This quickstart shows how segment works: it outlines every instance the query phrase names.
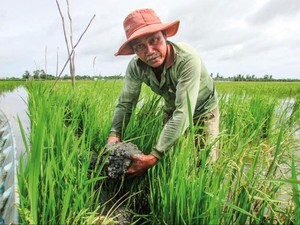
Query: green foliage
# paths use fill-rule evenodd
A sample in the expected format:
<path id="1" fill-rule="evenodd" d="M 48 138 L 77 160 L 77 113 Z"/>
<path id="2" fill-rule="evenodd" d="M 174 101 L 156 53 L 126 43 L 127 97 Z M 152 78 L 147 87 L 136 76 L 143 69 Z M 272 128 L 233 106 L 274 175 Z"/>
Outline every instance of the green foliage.
<path id="1" fill-rule="evenodd" d="M 209 146 L 199 150 L 194 145 L 193 133 L 182 139 L 164 159 L 154 168 L 150 172 L 150 200 L 152 218 L 148 220 L 153 224 L 261 224 L 267 223 L 271 224 L 282 222 L 288 224 L 294 222 L 293 213 L 294 207 L 289 202 L 295 194 L 300 192 L 295 187 L 293 191 L 281 182 L 270 182 L 270 180 L 277 180 L 288 175 L 290 168 L 283 170 L 284 165 L 291 165 L 291 161 L 294 157 L 292 152 L 300 146 L 293 142 L 294 127 L 289 125 L 290 116 L 286 114 L 285 109 L 278 111 L 277 102 L 272 98 L 267 99 L 263 96 L 220 95 L 221 123 L 220 147 L 222 155 L 213 168 L 206 161 L 205 152 L 209 151 Z M 289 197 L 282 199 L 278 198 L 283 190 L 287 191 Z M 196 166 L 200 153 L 201 163 L 200 167 Z M 299 176 L 297 169 L 292 169 Z M 297 160 L 299 164 L 299 155 Z"/>
<path id="2" fill-rule="evenodd" d="M 251 95 L 255 95 L 276 98 L 276 99 L 289 98 L 295 98 L 300 95 L 300 82 L 216 82 L 216 88 L 219 93 L 226 94 Z"/>
<path id="3" fill-rule="evenodd" d="M 134 214 L 133 221 L 139 224 L 271 224 L 279 223 L 288 224 L 299 224 L 299 172 L 300 158 L 293 152 L 300 147 L 294 132 L 299 130 L 299 85 L 282 84 L 256 85 L 236 86 L 232 83 L 217 83 L 217 89 L 219 93 L 221 118 L 221 133 L 218 139 L 220 144 L 221 156 L 213 166 L 205 161 L 211 146 L 200 149 L 194 142 L 196 127 L 190 126 L 189 130 L 155 167 L 149 170 L 145 176 L 121 182 L 113 182 L 106 180 L 101 171 L 101 166 L 90 174 L 88 167 L 92 153 L 101 155 L 106 142 L 115 105 L 123 85 L 123 81 L 78 82 L 75 91 L 71 91 L 71 84 L 67 82 L 60 82 L 53 92 L 49 92 L 52 83 L 28 83 L 29 99 L 29 111 L 31 122 L 30 146 L 27 153 L 27 165 L 20 164 L 19 182 L 21 223 L 54 224 L 90 224 L 94 221 L 109 221 L 113 224 L 113 219 L 101 215 L 104 205 L 100 195 L 110 190 L 110 197 L 114 195 L 116 203 L 124 201 L 128 210 Z M 136 144 L 147 155 L 158 138 L 163 125 L 163 103 L 159 97 L 151 94 L 147 87 L 143 87 L 142 95 L 124 134 L 124 141 L 130 141 Z"/>
<path id="4" fill-rule="evenodd" d="M 22 81 L 0 81 L 0 95 L 3 92 L 11 91 L 17 87 L 22 85 L 26 82 Z"/>
<path id="5" fill-rule="evenodd" d="M 22 224 L 26 224 L 32 221 L 36 224 L 57 224 L 82 224 L 86 223 L 86 218 L 92 219 L 92 214 L 95 219 L 100 206 L 98 202 L 102 191 L 95 189 L 95 185 L 103 180 L 105 176 L 99 175 L 101 171 L 89 172 L 89 165 L 92 153 L 92 146 L 98 146 L 100 152 L 100 145 L 104 144 L 98 137 L 102 130 L 94 124 L 102 125 L 101 117 L 93 111 L 100 107 L 105 108 L 101 105 L 101 100 L 108 101 L 100 96 L 99 101 L 95 98 L 89 100 L 85 97 L 71 91 L 64 94 L 62 86 L 54 92 L 50 93 L 50 87 L 41 83 L 31 83 L 27 86 L 29 93 L 29 110 L 31 121 L 30 150 L 27 151 L 26 162 L 26 166 L 22 165 L 19 172 L 20 210 L 20 219 Z M 85 104 L 89 104 L 89 111 L 81 109 Z M 85 101 L 92 101 L 95 103 L 88 103 Z"/>

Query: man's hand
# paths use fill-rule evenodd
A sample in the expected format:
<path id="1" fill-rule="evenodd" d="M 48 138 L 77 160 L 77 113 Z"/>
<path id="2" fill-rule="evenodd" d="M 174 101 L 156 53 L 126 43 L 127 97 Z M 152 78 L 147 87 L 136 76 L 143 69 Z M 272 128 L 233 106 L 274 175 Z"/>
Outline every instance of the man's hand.
<path id="1" fill-rule="evenodd" d="M 121 141 L 119 137 L 111 136 L 109 137 L 108 138 L 107 143 L 116 143 Z"/>
<path id="2" fill-rule="evenodd" d="M 132 163 L 130 167 L 127 172 L 129 175 L 133 176 L 137 176 L 141 175 L 147 171 L 147 170 L 155 165 L 158 160 L 154 155 L 135 154 L 131 156 Z"/>

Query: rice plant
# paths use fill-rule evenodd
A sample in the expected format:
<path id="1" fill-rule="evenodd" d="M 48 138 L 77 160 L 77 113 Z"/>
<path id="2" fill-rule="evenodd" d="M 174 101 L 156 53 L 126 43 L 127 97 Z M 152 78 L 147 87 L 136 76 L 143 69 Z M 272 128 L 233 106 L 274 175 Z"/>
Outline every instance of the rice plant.
<path id="1" fill-rule="evenodd" d="M 0 81 L 0 94 L 4 92 L 11 91 L 17 87 L 22 85 L 26 82 L 22 81 Z"/>
<path id="2" fill-rule="evenodd" d="M 200 148 L 194 141 L 198 127 L 190 126 L 189 130 L 180 138 L 176 144 L 155 167 L 151 168 L 145 176 L 119 182 L 113 182 L 105 177 L 100 161 L 96 170 L 90 171 L 89 166 L 92 154 L 101 155 L 105 146 L 115 105 L 123 82 L 78 82 L 77 88 L 73 93 L 69 83 L 60 83 L 52 93 L 48 83 L 28 83 L 29 99 L 29 110 L 31 121 L 31 133 L 25 162 L 21 164 L 19 175 L 20 207 L 21 223 L 28 224 L 89 224 L 114 223 L 114 212 L 121 204 L 133 215 L 131 224 L 296 224 L 300 222 L 299 215 L 299 140 L 294 136 L 299 130 L 299 96 L 295 91 L 300 86 L 287 87 L 291 92 L 280 95 L 294 99 L 284 102 L 277 95 L 268 96 L 264 93 L 253 94 L 256 86 L 243 87 L 244 91 L 221 91 L 223 84 L 217 83 L 219 87 L 221 119 L 219 140 L 221 153 L 219 160 L 214 165 L 208 164 L 206 158 L 210 149 L 210 145 Z M 163 125 L 163 103 L 159 97 L 149 93 L 149 89 L 143 86 L 143 93 L 127 127 L 123 132 L 123 140 L 133 142 L 147 155 L 158 138 Z M 281 90 L 275 88 L 276 93 Z M 108 200 L 113 203 L 107 205 Z"/>
<path id="3" fill-rule="evenodd" d="M 89 110 L 85 110 L 81 106 L 85 105 L 87 98 L 72 92 L 67 94 L 62 95 L 62 92 L 49 92 L 49 87 L 38 84 L 28 85 L 29 95 L 29 106 L 31 122 L 30 148 L 27 152 L 26 157 L 26 166 L 22 163 L 20 167 L 19 178 L 19 189 L 21 198 L 20 210 L 21 220 L 22 224 L 79 224 L 88 224 L 98 216 L 98 212 L 101 207 L 99 203 L 101 191 L 94 188 L 96 183 L 106 178 L 100 175 L 100 171 L 90 173 L 89 166 L 92 153 L 91 146 L 96 142 L 101 142 L 100 138 L 95 137 L 101 133 L 101 129 L 93 125 L 97 122 L 101 126 L 101 119 L 93 110 L 97 107 L 101 107 L 97 103 L 89 104 Z"/>
<path id="4" fill-rule="evenodd" d="M 287 202 L 291 199 L 277 199 L 284 186 L 279 182 L 270 182 L 270 180 L 277 180 L 288 173 L 289 168 L 282 172 L 281 167 L 292 159 L 291 153 L 295 150 L 296 146 L 289 141 L 285 141 L 290 135 L 291 128 L 287 124 L 290 118 L 280 121 L 279 129 L 272 126 L 275 113 L 275 102 L 272 98 L 268 101 L 262 98 L 241 95 L 228 98 L 222 96 L 220 104 L 222 113 L 221 118 L 221 127 L 222 133 L 220 137 L 222 155 L 214 167 L 203 163 L 197 168 L 197 155 L 201 154 L 201 161 L 205 162 L 206 158 L 204 152 L 209 150 L 209 146 L 199 151 L 193 144 L 193 134 L 186 138 L 182 139 L 180 144 L 176 145 L 168 156 L 151 171 L 151 196 L 150 201 L 154 224 L 254 224 L 267 223 L 271 224 L 284 222 L 288 224 L 293 222 L 292 206 Z M 289 190 L 289 196 L 296 195 Z M 294 188 L 294 192 L 298 193 L 298 189 Z"/>

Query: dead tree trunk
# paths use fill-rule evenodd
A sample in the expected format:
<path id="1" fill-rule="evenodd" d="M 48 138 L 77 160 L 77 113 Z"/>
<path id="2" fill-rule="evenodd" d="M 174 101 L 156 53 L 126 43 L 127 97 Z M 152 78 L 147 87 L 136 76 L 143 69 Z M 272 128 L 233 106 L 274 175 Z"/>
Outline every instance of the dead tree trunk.
<path id="1" fill-rule="evenodd" d="M 63 29 L 65 40 L 66 45 L 69 58 L 70 71 L 70 75 L 72 79 L 72 86 L 74 90 L 75 88 L 75 61 L 75 56 L 74 58 L 75 53 L 73 43 L 73 36 L 72 23 L 72 19 L 70 13 L 69 3 L 68 0 L 66 0 L 67 4 L 68 12 L 68 16 L 70 23 L 70 45 L 69 43 L 66 29 L 64 17 L 59 4 L 58 1 L 59 0 L 56 0 L 56 3 L 61 17 L 63 28 Z M 71 45 L 71 49 L 70 51 L 70 47 Z M 71 53 L 72 51 L 72 55 Z"/>
<path id="2" fill-rule="evenodd" d="M 70 27 L 70 45 L 73 52 L 73 55 L 70 56 L 70 71 L 72 82 L 73 89 L 75 89 L 75 51 L 73 41 L 73 32 L 72 17 L 71 17 L 69 1 L 67 0 L 66 0 L 68 11 L 68 15 Z"/>
<path id="3" fill-rule="evenodd" d="M 94 19 L 96 15 L 94 15 L 87 26 L 83 32 L 74 46 L 72 52 L 70 52 L 69 56 L 63 67 L 58 76 L 57 76 L 55 81 L 51 89 L 51 91 L 53 90 L 56 84 L 60 77 L 70 60 L 72 55 L 73 55 L 75 49 L 78 45 L 84 35 L 87 31 L 90 25 Z M 57 64 L 58 66 L 58 61 Z"/>
<path id="4" fill-rule="evenodd" d="M 68 12 L 68 16 L 70 25 L 70 45 L 69 43 L 65 25 L 64 17 L 63 16 L 58 0 L 56 0 L 56 3 L 61 17 L 63 28 L 64 35 L 68 53 L 68 59 L 65 64 L 62 70 L 58 76 L 57 76 L 54 84 L 51 89 L 52 91 L 65 68 L 68 63 L 69 63 L 70 67 L 70 73 L 72 80 L 72 86 L 74 90 L 75 88 L 75 49 L 76 47 L 79 43 L 83 36 L 86 32 L 96 15 L 93 16 L 86 28 L 75 45 L 73 43 L 73 34 L 72 23 L 72 19 L 70 11 L 69 2 L 70 1 L 66 0 Z M 58 66 L 58 61 L 57 64 Z"/>

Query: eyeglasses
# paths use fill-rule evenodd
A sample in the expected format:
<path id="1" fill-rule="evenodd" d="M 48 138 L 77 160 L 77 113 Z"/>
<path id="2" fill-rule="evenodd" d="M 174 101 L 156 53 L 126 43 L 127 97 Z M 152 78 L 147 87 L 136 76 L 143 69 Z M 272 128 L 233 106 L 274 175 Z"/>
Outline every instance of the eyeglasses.
<path id="1" fill-rule="evenodd" d="M 132 46 L 132 50 L 133 49 L 135 53 L 141 53 L 146 51 L 147 48 L 148 50 L 148 46 L 155 46 L 161 43 L 162 39 L 163 36 L 159 33 L 154 35 L 146 39 L 145 43 L 144 43 L 137 41 L 137 42 L 135 45 L 133 42 Z"/>

